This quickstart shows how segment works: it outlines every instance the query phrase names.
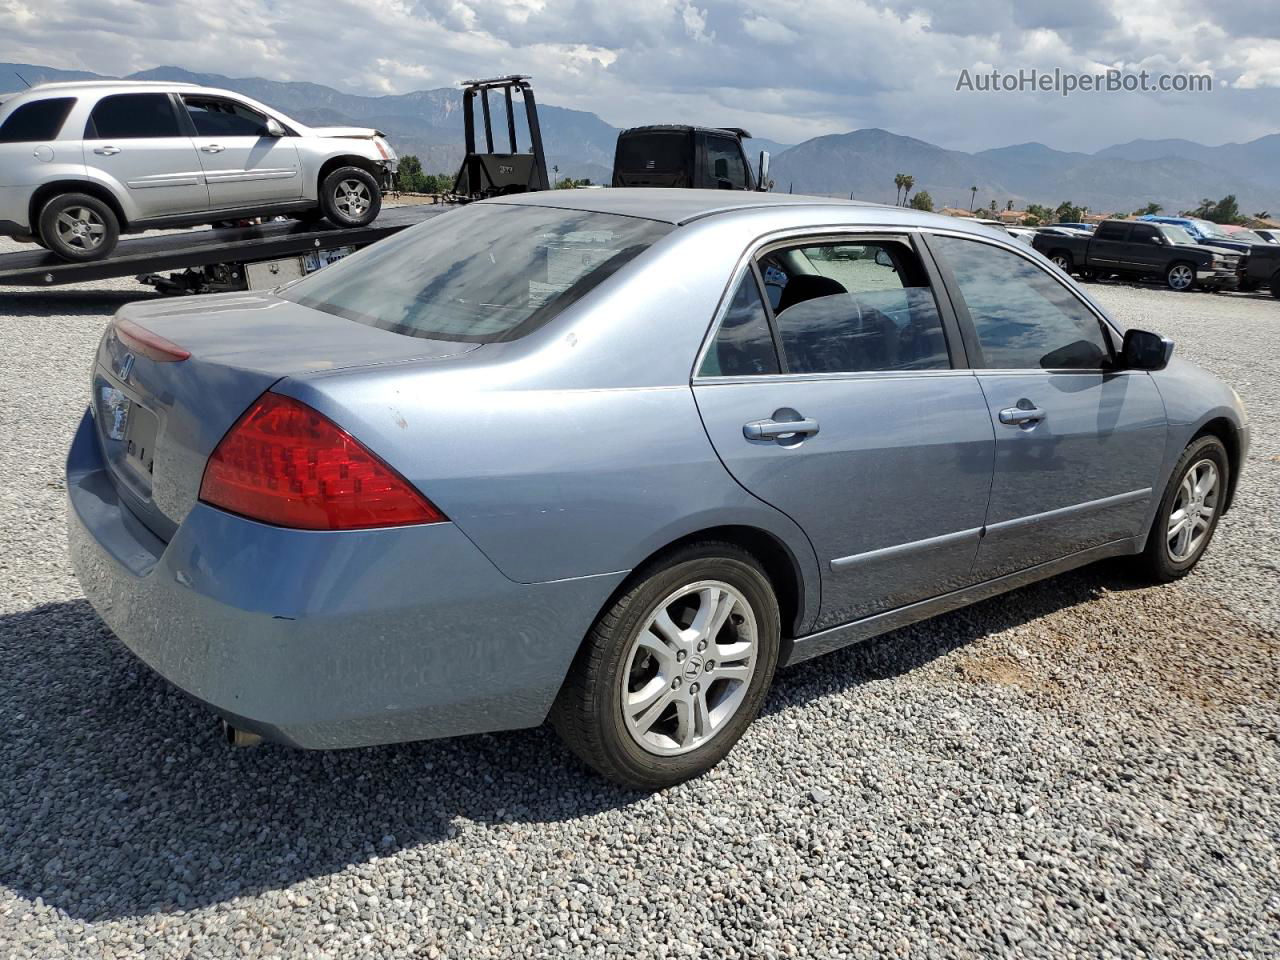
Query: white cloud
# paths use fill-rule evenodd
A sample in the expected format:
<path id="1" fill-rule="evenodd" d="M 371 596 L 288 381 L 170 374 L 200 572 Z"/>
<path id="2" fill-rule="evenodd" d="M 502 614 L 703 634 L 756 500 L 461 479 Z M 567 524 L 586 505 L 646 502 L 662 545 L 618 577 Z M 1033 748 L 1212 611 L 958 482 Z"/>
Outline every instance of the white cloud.
<path id="1" fill-rule="evenodd" d="M 785 25 L 764 16 L 752 16 L 743 19 L 742 24 L 745 31 L 750 37 L 761 43 L 773 45 L 789 45 L 800 39 L 797 33 Z"/>

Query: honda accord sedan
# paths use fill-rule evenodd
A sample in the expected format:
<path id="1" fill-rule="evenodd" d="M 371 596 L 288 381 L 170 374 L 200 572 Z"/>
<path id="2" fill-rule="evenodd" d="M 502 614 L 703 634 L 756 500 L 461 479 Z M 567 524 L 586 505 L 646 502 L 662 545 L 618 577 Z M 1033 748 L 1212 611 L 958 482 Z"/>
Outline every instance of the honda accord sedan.
<path id="1" fill-rule="evenodd" d="M 220 715 L 232 741 L 336 748 L 536 726 L 549 718 L 574 752 L 605 776 L 630 787 L 657 789 L 707 771 L 744 735 L 778 668 L 1102 558 L 1125 557 L 1154 582 L 1183 577 L 1197 564 L 1232 501 L 1250 440 L 1244 408 L 1230 387 L 1172 354 L 1173 343 L 1147 331 L 1120 329 L 1080 288 L 1027 245 L 960 221 L 900 208 L 750 193 L 618 189 L 537 193 L 473 204 L 404 232 L 279 290 L 126 305 L 104 333 L 91 373 L 92 399 L 67 459 L 71 553 L 85 593 L 117 637 L 152 669 Z"/>

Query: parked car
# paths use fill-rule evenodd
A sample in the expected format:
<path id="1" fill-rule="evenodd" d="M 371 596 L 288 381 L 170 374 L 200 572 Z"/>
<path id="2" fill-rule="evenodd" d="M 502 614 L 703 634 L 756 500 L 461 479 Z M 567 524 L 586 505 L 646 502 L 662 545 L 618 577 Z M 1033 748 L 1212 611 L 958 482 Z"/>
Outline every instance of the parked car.
<path id="1" fill-rule="evenodd" d="M 1087 233 L 1093 233 L 1096 229 L 1096 224 L 1073 222 L 1061 222 L 1047 225 L 1051 227 Z"/>
<path id="2" fill-rule="evenodd" d="M 756 714 L 777 668 L 1105 557 L 1126 556 L 1151 580 L 1168 581 L 1192 571 L 1231 504 L 1250 439 L 1244 409 L 1230 387 L 1172 353 L 1170 340 L 1119 326 L 1047 260 L 1022 244 L 960 220 L 904 209 L 785 195 L 699 190 L 617 189 L 531 193 L 472 204 L 396 235 L 277 291 L 128 304 L 115 315 L 92 362 L 92 398 L 66 462 L 71 555 L 85 593 L 110 628 L 144 663 L 227 719 L 230 739 L 329 749 L 553 723 L 571 748 L 603 774 L 630 787 L 661 788 L 705 771 L 725 755 Z M 856 260 L 824 255 L 828 246 L 863 248 Z"/>
<path id="3" fill-rule="evenodd" d="M 243 95 L 191 84 L 117 81 L 46 83 L 12 96 L 0 106 L 0 233 L 37 242 L 69 261 L 92 261 L 110 255 L 121 233 L 279 215 L 324 216 L 338 226 L 352 227 L 370 224 L 380 212 L 382 189 L 399 161 L 381 133 L 365 128 L 311 128 Z"/>
<path id="4" fill-rule="evenodd" d="M 1280 230 L 1267 228 L 1261 228 L 1254 231 L 1264 242 L 1271 244 L 1280 245 Z"/>
<path id="5" fill-rule="evenodd" d="M 1032 243 L 1037 232 L 1034 228 L 1015 226 L 1010 226 L 1006 228 L 1008 233 L 1016 239 L 1028 244 Z"/>
<path id="6" fill-rule="evenodd" d="M 1155 215 L 1145 215 L 1137 219 L 1146 222 L 1176 226 L 1185 230 L 1200 245 L 1222 249 L 1245 255 L 1250 253 L 1254 245 L 1252 240 L 1234 238 L 1220 225 L 1200 218 L 1159 216 Z"/>
<path id="7" fill-rule="evenodd" d="M 1066 273 L 1078 272 L 1086 278 L 1114 276 L 1164 280 L 1173 291 L 1189 291 L 1199 285 L 1207 289 L 1235 289 L 1240 281 L 1241 257 L 1233 253 L 1197 244 L 1180 227 L 1120 220 L 1103 221 L 1092 236 L 1070 236 L 1038 235 L 1033 245 Z"/>

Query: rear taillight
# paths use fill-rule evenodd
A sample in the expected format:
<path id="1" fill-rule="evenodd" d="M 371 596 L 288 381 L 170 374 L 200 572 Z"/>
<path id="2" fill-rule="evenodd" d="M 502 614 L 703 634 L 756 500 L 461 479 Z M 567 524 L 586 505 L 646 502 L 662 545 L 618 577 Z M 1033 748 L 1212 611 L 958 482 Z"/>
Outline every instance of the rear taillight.
<path id="1" fill-rule="evenodd" d="M 178 362 L 188 359 L 191 355 L 189 351 L 131 321 L 117 317 L 113 320 L 112 327 L 118 339 L 130 350 L 158 362 Z"/>
<path id="2" fill-rule="evenodd" d="M 300 401 L 268 391 L 236 422 L 211 455 L 203 477 L 199 498 L 208 504 L 256 520 L 284 527 L 314 530 L 347 530 L 442 522 L 448 519 L 395 471 L 330 420 Z"/>

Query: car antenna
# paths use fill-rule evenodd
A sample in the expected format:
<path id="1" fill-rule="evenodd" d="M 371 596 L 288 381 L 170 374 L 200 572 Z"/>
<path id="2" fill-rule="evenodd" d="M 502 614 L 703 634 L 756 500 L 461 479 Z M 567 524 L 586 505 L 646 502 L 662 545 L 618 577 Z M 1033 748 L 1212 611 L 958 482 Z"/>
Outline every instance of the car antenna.
<path id="1" fill-rule="evenodd" d="M 25 84 L 27 88 L 31 88 L 31 84 L 27 81 L 25 79 L 21 74 L 16 71 L 13 71 L 18 78 Z"/>

